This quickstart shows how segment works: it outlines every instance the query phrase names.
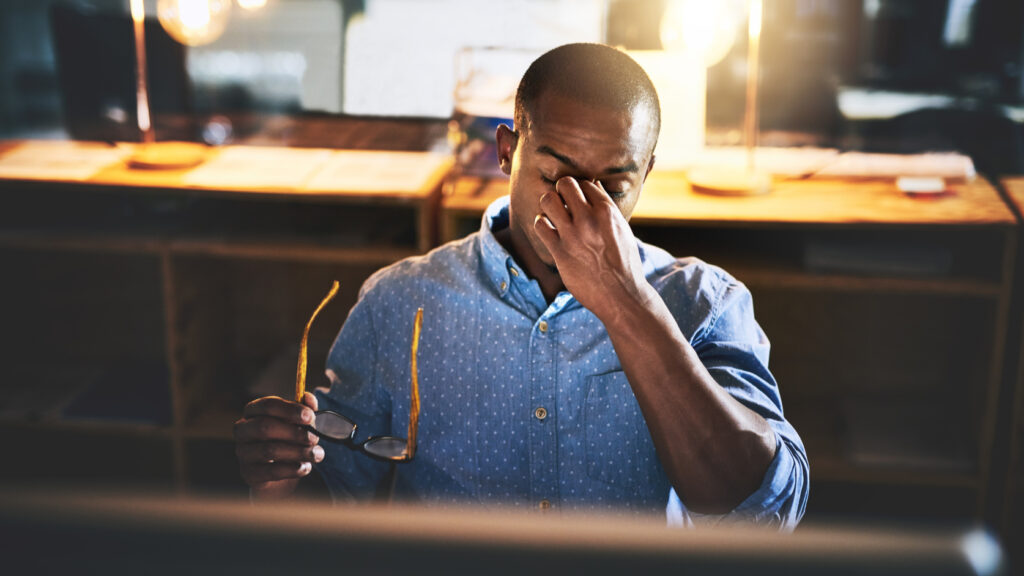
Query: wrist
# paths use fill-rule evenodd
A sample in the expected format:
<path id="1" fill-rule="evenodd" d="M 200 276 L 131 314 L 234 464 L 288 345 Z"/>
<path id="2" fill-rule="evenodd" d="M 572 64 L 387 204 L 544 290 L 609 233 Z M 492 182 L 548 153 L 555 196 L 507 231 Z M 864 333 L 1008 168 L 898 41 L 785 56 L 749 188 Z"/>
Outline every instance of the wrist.
<path id="1" fill-rule="evenodd" d="M 636 325 L 641 318 L 652 314 L 659 303 L 663 304 L 658 293 L 646 280 L 642 280 L 631 286 L 625 287 L 616 294 L 609 294 L 608 298 L 604 299 L 605 305 L 591 311 L 605 324 L 607 330 L 611 331 L 617 328 Z"/>

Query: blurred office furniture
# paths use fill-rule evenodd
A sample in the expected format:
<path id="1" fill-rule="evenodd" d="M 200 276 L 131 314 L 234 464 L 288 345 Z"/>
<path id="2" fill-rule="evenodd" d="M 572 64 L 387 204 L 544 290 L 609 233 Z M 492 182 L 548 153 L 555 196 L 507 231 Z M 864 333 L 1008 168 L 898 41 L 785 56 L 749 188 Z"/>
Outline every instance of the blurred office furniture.
<path id="1" fill-rule="evenodd" d="M 1003 496 L 987 491 L 993 463 L 1006 458 L 993 449 L 1013 282 L 1017 221 L 994 188 L 984 179 L 948 182 L 948 191 L 938 197 L 916 198 L 898 191 L 892 179 L 795 178 L 777 180 L 769 197 L 725 198 L 694 194 L 682 173 L 655 169 L 649 177 L 630 223 L 638 237 L 680 256 L 693 255 L 724 268 L 752 289 L 757 317 L 772 343 L 771 367 L 779 383 L 786 414 L 801 435 L 808 450 L 812 485 L 808 516 L 912 516 L 924 518 L 983 518 L 990 503 L 997 508 Z M 441 206 L 443 238 L 454 238 L 478 227 L 483 208 L 507 189 L 507 180 L 466 177 L 457 181 Z"/>
<path id="2" fill-rule="evenodd" d="M 128 494 L 0 490 L 0 529 L 6 534 L 4 566 L 18 574 L 75 572 L 119 574 L 277 574 L 294 570 L 297 564 L 308 573 L 383 574 L 525 574 L 539 569 L 593 575 L 605 574 L 800 575 L 930 576 L 991 575 L 1003 573 L 1002 551 L 997 541 L 983 531 L 958 525 L 939 530 L 880 525 L 805 527 L 790 535 L 738 526 L 712 527 L 694 531 L 666 528 L 663 518 L 630 518 L 584 515 L 556 516 L 497 510 L 435 510 L 405 507 L 329 506 L 311 502 L 257 507 L 244 500 L 164 499 Z"/>
<path id="3" fill-rule="evenodd" d="M 1004 493 L 1004 504 L 999 509 L 999 527 L 1015 565 L 1020 570 L 1024 570 L 1024 236 L 1019 236 L 1017 252 L 1017 281 L 1020 288 L 1016 289 L 1017 304 L 1010 321 L 1016 337 L 1007 353 L 1011 356 L 1007 366 L 1012 372 L 1007 375 L 1007 383 L 1012 392 L 1012 403 L 1008 408 L 1009 423 L 1007 440 L 1009 455 L 1004 483 L 1001 487 Z M 1003 179 L 1003 186 L 1020 222 L 1024 225 L 1024 176 L 1015 176 Z"/>
<path id="4" fill-rule="evenodd" d="M 131 17 L 126 13 L 99 12 L 63 4 L 55 4 L 51 7 L 50 16 L 65 125 L 70 136 L 78 140 L 138 141 L 140 137 L 136 115 L 136 71 Z M 191 110 L 190 82 L 185 65 L 185 47 L 172 39 L 154 18 L 145 23 L 146 53 L 148 61 L 150 110 L 154 118 L 175 114 L 180 117 Z"/>
<path id="5" fill-rule="evenodd" d="M 116 482 L 171 490 L 244 492 L 234 455 L 231 427 L 246 402 L 259 394 L 287 394 L 293 384 L 297 347 L 308 312 L 333 280 L 341 281 L 340 294 L 310 335 L 310 387 L 327 383 L 321 371 L 327 351 L 365 279 L 377 269 L 403 257 L 421 253 L 434 244 L 433 212 L 443 171 L 391 190 L 331 189 L 331 182 L 294 174 L 300 167 L 341 153 L 332 149 L 266 147 L 292 144 L 299 138 L 319 146 L 399 151 L 424 150 L 445 133 L 445 123 L 351 118 L 275 119 L 265 121 L 246 147 L 210 149 L 206 164 L 194 170 L 149 171 L 128 169 L 122 159 L 82 174 L 66 157 L 115 154 L 121 149 L 86 143 L 0 141 L 0 164 L 25 144 L 58 152 L 28 154 L 29 173 L 0 179 L 0 265 L 6 271 L 0 294 L 4 359 L 0 374 L 0 447 L 20 465 L 4 468 L 0 477 L 92 483 Z M 255 181 L 251 170 L 209 172 L 199 181 L 196 171 L 216 165 L 218 158 L 239 152 L 268 160 L 273 186 Z M 278 150 L 290 165 L 279 170 L 271 150 Z"/>

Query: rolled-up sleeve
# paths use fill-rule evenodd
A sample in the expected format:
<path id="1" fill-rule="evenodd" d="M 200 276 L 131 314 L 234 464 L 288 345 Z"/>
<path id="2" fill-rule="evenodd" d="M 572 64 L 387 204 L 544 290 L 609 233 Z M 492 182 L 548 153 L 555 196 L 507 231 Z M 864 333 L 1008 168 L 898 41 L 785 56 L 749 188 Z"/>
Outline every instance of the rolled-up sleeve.
<path id="1" fill-rule="evenodd" d="M 724 515 L 703 515 L 688 511 L 673 489 L 670 494 L 667 510 L 669 524 L 695 525 L 737 521 L 749 522 L 791 531 L 803 517 L 809 493 L 809 467 L 804 446 L 797 432 L 784 416 L 779 388 L 768 367 L 769 341 L 755 319 L 751 295 L 745 286 L 730 278 L 713 290 L 712 307 L 708 322 L 692 336 L 691 343 L 713 378 L 738 401 L 765 419 L 776 434 L 776 453 L 765 474 L 759 488 L 729 513 Z"/>

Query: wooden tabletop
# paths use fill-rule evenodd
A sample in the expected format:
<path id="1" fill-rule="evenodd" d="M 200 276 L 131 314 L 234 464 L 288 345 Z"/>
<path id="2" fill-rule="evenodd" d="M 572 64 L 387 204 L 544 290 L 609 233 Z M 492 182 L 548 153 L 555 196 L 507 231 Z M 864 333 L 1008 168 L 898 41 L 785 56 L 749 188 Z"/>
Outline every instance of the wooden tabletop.
<path id="1" fill-rule="evenodd" d="M 1009 199 L 1014 205 L 1019 214 L 1024 214 L 1024 176 L 1015 176 L 1002 179 L 1002 182 L 1009 195 Z"/>
<path id="2" fill-rule="evenodd" d="M 340 151 L 331 149 L 254 146 L 237 146 L 221 148 L 202 147 L 202 162 L 198 167 L 163 169 L 134 168 L 128 163 L 128 156 L 141 145 L 132 143 L 117 143 L 116 148 L 126 152 L 122 159 L 97 165 L 94 172 L 86 178 L 68 177 L 42 167 L 30 174 L 13 177 L 0 176 L 0 181 L 14 181 L 39 185 L 60 184 L 67 187 L 85 186 L 91 189 L 102 188 L 128 188 L 141 191 L 152 190 L 166 190 L 189 191 L 205 195 L 254 196 L 344 201 L 355 199 L 370 202 L 425 202 L 434 194 L 452 164 L 450 158 L 424 152 L 392 151 Z M 372 164 L 378 165 L 395 156 L 424 158 L 430 169 L 428 174 L 421 171 L 407 179 L 393 178 L 393 188 L 350 186 L 339 181 L 337 187 L 314 187 L 300 179 L 293 183 L 266 183 L 243 173 L 237 178 L 216 178 L 211 185 L 190 178 L 190 174 L 229 152 L 259 151 L 258 153 L 270 152 L 271 160 L 275 150 L 292 162 L 302 162 L 307 170 L 310 165 L 322 165 L 325 171 L 330 165 L 328 159 L 343 153 L 372 156 Z M 18 141 L 0 141 L 0 160 L 8 153 L 16 152 L 23 144 L 47 145 L 46 143 Z M 109 144 L 77 142 L 74 146 L 116 149 Z M 285 161 L 275 172 L 286 175 L 292 167 Z M 54 155 L 60 154 L 60 149 L 55 146 Z M 317 174 L 315 169 L 308 174 Z M 57 145 L 70 143 L 52 143 Z"/>
<path id="3" fill-rule="evenodd" d="M 964 226 L 1015 225 L 1015 217 L 993 187 L 983 178 L 948 185 L 948 193 L 933 197 L 915 197 L 899 191 L 892 179 L 852 180 L 813 178 L 775 181 L 770 194 L 753 197 L 724 197 L 697 193 L 692 190 L 683 172 L 654 170 L 648 178 L 632 218 L 633 223 L 652 224 L 663 223 L 702 225 L 780 225 L 784 224 L 905 225 Z M 452 214 L 480 214 L 492 200 L 508 192 L 508 179 L 484 180 L 467 176 L 455 184 L 444 199 L 444 210 Z"/>

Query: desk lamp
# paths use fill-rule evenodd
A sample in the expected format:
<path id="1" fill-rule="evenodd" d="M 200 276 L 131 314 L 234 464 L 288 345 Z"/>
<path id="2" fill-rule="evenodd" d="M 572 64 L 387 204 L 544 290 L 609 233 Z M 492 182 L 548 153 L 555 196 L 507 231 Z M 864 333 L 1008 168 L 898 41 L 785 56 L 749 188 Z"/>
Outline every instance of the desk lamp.
<path id="1" fill-rule="evenodd" d="M 757 195 L 769 192 L 771 187 L 771 176 L 756 169 L 755 160 L 758 126 L 757 96 L 759 72 L 759 50 L 763 11 L 763 0 L 749 0 L 748 25 L 748 50 L 744 128 L 744 144 L 746 151 L 746 165 L 740 170 L 706 166 L 692 166 L 686 174 L 694 191 L 711 194 L 736 196 Z M 676 0 L 668 5 L 662 19 L 661 32 L 663 46 L 668 49 L 678 49 L 699 55 L 707 68 L 725 57 L 734 42 L 736 23 L 728 2 L 703 2 L 699 0 Z"/>
<path id="2" fill-rule="evenodd" d="M 129 164 L 135 168 L 168 169 L 192 167 L 203 160 L 205 147 L 201 144 L 189 142 L 156 142 L 150 115 L 145 48 L 144 23 L 145 15 L 144 0 L 130 0 L 131 17 L 133 22 L 137 73 L 137 120 L 143 143 L 129 159 Z M 157 5 L 158 20 L 172 38 L 188 46 L 198 46 L 214 41 L 224 32 L 230 13 L 231 0 L 158 0 Z M 242 7 L 248 9 L 260 8 L 267 0 L 238 0 Z"/>

